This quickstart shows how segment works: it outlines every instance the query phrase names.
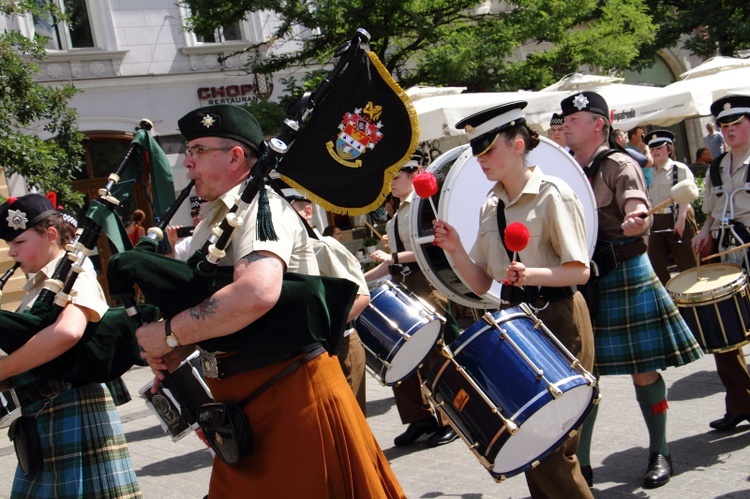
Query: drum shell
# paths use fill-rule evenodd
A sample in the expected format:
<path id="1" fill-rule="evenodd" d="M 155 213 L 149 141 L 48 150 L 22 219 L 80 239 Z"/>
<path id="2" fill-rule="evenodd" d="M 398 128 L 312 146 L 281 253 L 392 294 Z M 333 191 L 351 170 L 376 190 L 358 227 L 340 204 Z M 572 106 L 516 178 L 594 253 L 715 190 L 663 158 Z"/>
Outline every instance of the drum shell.
<path id="1" fill-rule="evenodd" d="M 591 410 L 598 390 L 580 369 L 573 367 L 570 358 L 563 354 L 547 335 L 534 328 L 535 320 L 517 306 L 491 314 L 503 330 L 543 372 L 545 377 L 563 392 L 563 397 L 555 399 L 544 383 L 508 341 L 502 339 L 498 331 L 483 320 L 470 327 L 443 352 L 449 358 L 434 368 L 425 382 L 433 400 L 464 437 L 495 479 L 501 480 L 524 471 L 548 455 L 569 437 L 569 431 L 579 426 Z M 519 446 L 509 442 L 530 437 L 525 433 L 525 423 L 533 419 L 534 428 L 528 427 L 533 434 L 537 429 L 541 409 L 551 421 L 543 423 L 546 443 L 534 440 Z M 483 396 L 521 428 L 519 432 L 512 436 L 492 407 L 484 400 Z M 555 404 L 568 404 L 560 413 L 563 419 L 555 422 Z M 529 452 L 523 457 L 519 452 Z M 473 383 L 466 379 L 467 374 Z"/>
<path id="2" fill-rule="evenodd" d="M 666 287 L 686 323 L 704 352 L 709 353 L 719 353 L 732 350 L 748 343 L 750 331 L 750 297 L 748 293 L 748 279 L 742 268 L 734 264 L 723 263 L 706 265 L 685 271 L 675 276 L 667 282 Z"/>
<path id="3" fill-rule="evenodd" d="M 355 325 L 366 352 L 366 363 L 378 379 L 387 386 L 392 386 L 414 372 L 427 355 L 439 336 L 443 318 L 425 306 L 399 285 L 388 282 L 379 286 L 371 292 L 370 304 L 356 319 Z M 393 323 L 409 337 L 408 341 L 398 332 Z"/>

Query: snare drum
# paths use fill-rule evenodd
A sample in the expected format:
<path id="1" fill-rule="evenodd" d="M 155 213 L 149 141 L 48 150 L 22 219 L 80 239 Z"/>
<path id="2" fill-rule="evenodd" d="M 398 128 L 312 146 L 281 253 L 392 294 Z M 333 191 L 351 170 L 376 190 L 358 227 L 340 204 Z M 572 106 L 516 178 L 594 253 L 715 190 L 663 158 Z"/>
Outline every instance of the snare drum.
<path id="1" fill-rule="evenodd" d="M 531 468 L 561 445 L 581 424 L 598 400 L 598 389 L 595 378 L 582 367 L 574 357 L 531 312 L 526 305 L 485 314 L 483 319 L 464 331 L 443 353 L 448 359 L 435 366 L 422 387 L 428 397 L 445 416 L 492 476 L 499 481 Z"/>
<path id="2" fill-rule="evenodd" d="M 465 250 L 470 251 L 477 237 L 481 207 L 487 199 L 485 195 L 491 190 L 495 183 L 487 179 L 467 144 L 453 149 L 438 157 L 426 170 L 435 174 L 440 190 L 433 198 L 437 207 L 438 217 L 453 226 L 458 233 Z M 415 198 L 411 205 L 410 239 L 417 263 L 433 286 L 450 300 L 467 307 L 485 309 L 497 309 L 500 303 L 500 283 L 494 282 L 488 292 L 481 296 L 474 294 L 461 276 L 450 256 L 440 248 L 433 245 L 434 236 L 432 222 L 434 216 L 429 200 Z M 581 200 L 587 233 L 587 243 L 589 255 L 593 254 L 598 226 L 597 205 L 590 183 L 580 167 L 570 154 L 548 138 L 540 137 L 540 144 L 528 154 L 528 164 L 539 166 L 545 175 L 557 177 L 566 182 Z"/>
<path id="3" fill-rule="evenodd" d="M 198 426 L 196 416 L 201 405 L 213 401 L 213 397 L 200 372 L 200 361 L 199 352 L 195 352 L 181 363 L 179 367 L 163 380 L 156 394 L 151 393 L 152 381 L 140 389 L 139 393 L 145 400 L 147 405 L 156 415 L 164 431 L 175 441 L 179 440 Z"/>
<path id="4" fill-rule="evenodd" d="M 705 265 L 682 272 L 668 281 L 666 287 L 695 338 L 706 353 L 718 353 L 731 350 L 748 343 L 748 333 L 750 333 L 750 299 L 748 295 L 748 278 L 740 266 L 728 263 Z"/>
<path id="5" fill-rule="evenodd" d="M 9 426 L 11 422 L 21 414 L 20 405 L 13 389 L 0 392 L 0 429 Z"/>
<path id="6" fill-rule="evenodd" d="M 367 365 L 382 384 L 390 386 L 397 383 L 412 373 L 426 357 L 438 339 L 444 319 L 433 310 L 428 304 L 400 286 L 389 281 L 371 292 L 369 305 L 356 320 L 356 329 L 365 348 Z"/>

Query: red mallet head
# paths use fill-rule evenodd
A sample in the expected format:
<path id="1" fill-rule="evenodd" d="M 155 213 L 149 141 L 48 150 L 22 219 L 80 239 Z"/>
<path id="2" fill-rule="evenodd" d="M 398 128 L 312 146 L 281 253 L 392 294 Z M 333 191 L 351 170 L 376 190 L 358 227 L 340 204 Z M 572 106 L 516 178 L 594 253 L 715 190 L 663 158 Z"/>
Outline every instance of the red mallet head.
<path id="1" fill-rule="evenodd" d="M 513 252 L 520 252 L 527 246 L 530 240 L 530 234 L 528 229 L 522 222 L 513 222 L 507 226 L 504 233 L 505 241 L 505 245 L 507 249 Z"/>
<path id="2" fill-rule="evenodd" d="M 414 188 L 418 196 L 423 199 L 429 198 L 438 193 L 439 188 L 437 180 L 433 173 L 429 172 L 423 172 L 415 175 L 412 180 Z"/>

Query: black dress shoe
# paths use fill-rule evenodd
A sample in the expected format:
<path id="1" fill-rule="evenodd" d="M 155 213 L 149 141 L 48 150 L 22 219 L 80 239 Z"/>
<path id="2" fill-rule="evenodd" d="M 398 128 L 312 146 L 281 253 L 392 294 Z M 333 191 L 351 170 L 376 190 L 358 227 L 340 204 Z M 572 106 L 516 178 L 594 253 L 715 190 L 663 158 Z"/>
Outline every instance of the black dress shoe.
<path id="1" fill-rule="evenodd" d="M 723 418 L 710 422 L 709 425 L 711 428 L 719 430 L 729 430 L 734 428 L 740 423 L 745 420 L 750 421 L 750 415 L 746 415 L 734 414 L 726 413 Z"/>
<path id="2" fill-rule="evenodd" d="M 451 426 L 444 426 L 437 429 L 427 440 L 426 445 L 430 447 L 435 447 L 452 442 L 458 438 L 458 435 L 455 431 Z"/>
<path id="3" fill-rule="evenodd" d="M 648 470 L 644 478 L 644 488 L 656 488 L 664 485 L 669 482 L 673 473 L 671 456 L 666 456 L 659 454 L 651 454 L 649 458 Z"/>
<path id="4" fill-rule="evenodd" d="M 593 471 L 591 466 L 589 465 L 584 465 L 580 467 L 581 471 L 581 473 L 586 482 L 589 487 L 593 487 Z"/>
<path id="5" fill-rule="evenodd" d="M 425 434 L 432 434 L 439 428 L 434 418 L 428 418 L 428 419 L 417 421 L 410 424 L 405 432 L 395 438 L 393 443 L 397 446 L 403 446 L 412 444 L 420 437 Z"/>

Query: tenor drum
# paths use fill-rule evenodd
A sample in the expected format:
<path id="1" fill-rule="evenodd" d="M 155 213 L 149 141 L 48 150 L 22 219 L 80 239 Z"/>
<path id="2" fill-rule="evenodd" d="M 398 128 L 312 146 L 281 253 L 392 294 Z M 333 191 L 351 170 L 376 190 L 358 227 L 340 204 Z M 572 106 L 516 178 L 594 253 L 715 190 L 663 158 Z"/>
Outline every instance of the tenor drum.
<path id="1" fill-rule="evenodd" d="M 561 445 L 583 422 L 597 400 L 598 392 L 596 381 L 538 320 L 525 305 L 485 314 L 483 319 L 464 331 L 443 353 L 447 360 L 435 366 L 422 387 L 423 391 L 445 416 L 492 476 L 499 481 L 531 468 Z"/>
<path id="2" fill-rule="evenodd" d="M 0 392 L 0 429 L 9 426 L 11 422 L 19 416 L 21 412 L 19 403 L 13 389 Z"/>
<path id="3" fill-rule="evenodd" d="M 356 328 L 366 352 L 366 364 L 383 385 L 394 385 L 412 373 L 428 354 L 437 341 L 444 319 L 423 301 L 397 284 L 388 281 L 372 291 L 369 305 L 356 320 Z"/>
<path id="4" fill-rule="evenodd" d="M 164 431 L 176 442 L 197 427 L 197 412 L 201 405 L 213 401 L 211 393 L 200 372 L 200 359 L 198 351 L 193 353 L 186 359 L 162 382 L 156 394 L 151 393 L 152 381 L 140 389 L 139 393 L 145 400 L 147 405 L 156 415 Z"/>
<path id="5" fill-rule="evenodd" d="M 698 342 L 706 353 L 718 353 L 734 349 L 747 343 L 750 332 L 750 299 L 748 295 L 748 278 L 740 266 L 728 263 L 705 265 L 682 272 L 668 281 L 666 287 L 677 306 L 682 316 Z"/>
<path id="6" fill-rule="evenodd" d="M 433 197 L 440 219 L 455 227 L 466 250 L 470 251 L 478 235 L 480 210 L 495 182 L 487 180 L 471 150 L 469 144 L 452 149 L 439 157 L 426 169 L 434 174 L 440 187 L 438 194 Z M 432 244 L 434 239 L 432 221 L 434 217 L 429 200 L 416 198 L 411 207 L 411 219 L 410 238 L 417 262 L 431 284 L 454 302 L 468 307 L 496 309 L 500 301 L 500 284 L 495 281 L 487 293 L 481 296 L 474 294 L 462 278 L 450 256 L 440 248 Z M 567 183 L 581 200 L 586 224 L 589 255 L 593 254 L 598 226 L 596 203 L 589 181 L 576 161 L 561 147 L 545 137 L 540 137 L 540 144 L 528 154 L 529 165 L 538 165 L 546 175 L 558 177 Z"/>

